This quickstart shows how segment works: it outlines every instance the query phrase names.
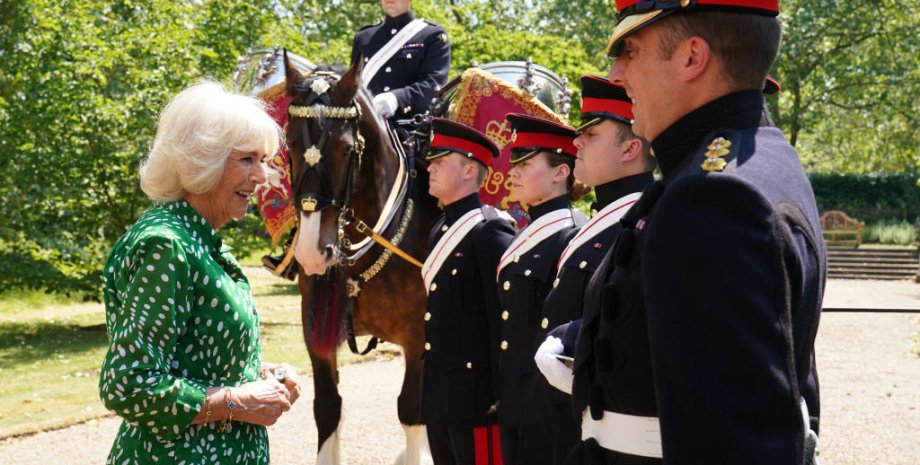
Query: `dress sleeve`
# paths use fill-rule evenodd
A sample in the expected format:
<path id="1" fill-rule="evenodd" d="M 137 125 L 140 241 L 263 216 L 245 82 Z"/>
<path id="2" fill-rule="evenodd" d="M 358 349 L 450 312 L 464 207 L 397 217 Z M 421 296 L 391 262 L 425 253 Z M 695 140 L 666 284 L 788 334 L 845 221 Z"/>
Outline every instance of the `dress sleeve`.
<path id="1" fill-rule="evenodd" d="M 105 406 L 138 428 L 147 428 L 163 440 L 173 440 L 189 426 L 201 408 L 205 398 L 205 385 L 178 376 L 179 368 L 174 356 L 180 349 L 179 338 L 184 331 L 189 310 L 190 267 L 185 251 L 177 240 L 163 237 L 151 237 L 129 246 L 121 260 L 113 260 L 108 271 L 114 278 L 106 281 L 106 320 L 109 344 L 100 375 L 100 395 Z"/>

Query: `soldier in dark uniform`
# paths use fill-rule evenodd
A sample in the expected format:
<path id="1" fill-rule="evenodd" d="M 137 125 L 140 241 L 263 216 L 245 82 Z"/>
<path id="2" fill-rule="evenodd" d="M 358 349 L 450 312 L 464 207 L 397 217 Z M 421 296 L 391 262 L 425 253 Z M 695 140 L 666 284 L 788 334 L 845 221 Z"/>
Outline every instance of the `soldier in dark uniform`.
<path id="1" fill-rule="evenodd" d="M 764 115 L 762 86 L 779 48 L 780 30 L 776 0 L 712 0 L 696 3 L 641 4 L 620 0 L 620 18 L 609 48 L 617 58 L 608 78 L 624 85 L 634 102 L 636 133 L 650 140 L 663 175 L 621 221 L 624 229 L 604 266 L 592 279 L 575 348 L 574 408 L 582 414 L 583 441 L 573 456 L 572 464 L 706 464 L 787 465 L 813 463 L 818 407 L 813 348 L 823 294 L 826 262 L 814 196 L 795 151 Z"/>
<path id="2" fill-rule="evenodd" d="M 642 190 L 653 181 L 654 159 L 649 152 L 648 144 L 631 131 L 632 105 L 623 87 L 615 85 L 604 78 L 586 75 L 582 79 L 582 122 L 575 144 L 579 151 L 575 169 L 576 177 L 587 185 L 594 186 L 597 200 L 592 206 L 592 220 L 573 235 L 559 263 L 558 275 L 543 307 L 544 314 L 537 340 L 545 344 L 538 350 L 537 363 L 549 384 L 542 383 L 548 402 L 555 406 L 557 423 L 579 425 L 571 413 L 571 369 L 554 357 L 563 351 L 558 337 L 547 341 L 546 333 L 558 326 L 581 319 L 583 300 L 589 280 L 622 230 L 619 220 L 639 198 Z M 573 327 L 573 334 L 577 334 L 577 324 Z"/>
<path id="3" fill-rule="evenodd" d="M 354 38 L 351 57 L 352 64 L 359 58 L 365 60 L 364 84 L 374 95 L 375 108 L 385 119 L 406 119 L 426 112 L 435 94 L 446 82 L 450 68 L 451 50 L 445 29 L 438 24 L 416 19 L 410 10 L 410 0 L 381 0 L 381 6 L 387 16 L 382 23 L 366 27 L 357 32 Z"/>
<path id="4" fill-rule="evenodd" d="M 473 128 L 444 119 L 433 118 L 431 146 L 429 156 L 429 193 L 444 203 L 444 213 L 436 223 L 428 243 L 433 245 L 421 272 L 428 294 L 427 311 L 424 315 L 426 332 L 422 394 L 422 419 L 426 426 L 435 465 L 484 465 L 500 458 L 496 392 L 499 345 L 498 341 L 500 314 L 496 285 L 496 268 L 503 251 L 507 248 L 514 234 L 511 217 L 479 202 L 478 190 L 492 159 L 499 155 L 499 150 L 491 140 Z"/>
<path id="5" fill-rule="evenodd" d="M 574 170 L 576 149 L 572 142 L 577 135 L 573 128 L 550 121 L 523 114 L 510 114 L 506 116 L 512 128 L 511 149 L 510 190 L 516 199 L 526 206 L 531 222 L 515 238 L 503 255 L 498 267 L 498 292 L 501 304 L 500 403 L 499 414 L 503 465 L 523 464 L 534 465 L 555 463 L 554 457 L 561 457 L 573 447 L 578 438 L 578 429 L 572 421 L 568 431 L 558 431 L 556 426 L 546 422 L 548 405 L 536 394 L 534 384 L 541 377 L 534 362 L 535 338 L 539 328 L 544 300 L 556 275 L 556 264 L 566 245 L 569 231 L 584 224 L 586 219 L 582 213 L 572 209 L 570 202 L 583 195 L 583 189 L 575 183 Z"/>

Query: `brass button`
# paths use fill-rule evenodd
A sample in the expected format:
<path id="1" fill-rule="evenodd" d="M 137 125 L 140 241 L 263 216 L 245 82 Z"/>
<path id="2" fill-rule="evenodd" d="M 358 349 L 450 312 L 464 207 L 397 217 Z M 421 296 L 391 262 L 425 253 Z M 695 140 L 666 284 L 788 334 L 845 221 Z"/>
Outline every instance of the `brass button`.
<path id="1" fill-rule="evenodd" d="M 472 369 L 472 365 L 473 366 L 471 362 L 467 362 L 466 364 L 466 368 L 468 369 Z"/>
<path id="2" fill-rule="evenodd" d="M 398 31 L 396 30 L 398 29 L 392 28 L 390 32 L 391 32 L 391 35 L 395 35 Z"/>
<path id="3" fill-rule="evenodd" d="M 525 269 L 524 275 L 526 276 L 530 276 L 532 273 L 533 272 L 529 269 L 527 269 L 526 271 Z"/>
<path id="4" fill-rule="evenodd" d="M 412 54 L 410 53 L 409 52 L 406 56 L 407 59 L 411 59 L 412 58 Z"/>
<path id="5" fill-rule="evenodd" d="M 508 320 L 510 315 L 508 311 L 506 310 L 502 312 L 501 316 L 502 320 Z"/>
<path id="6" fill-rule="evenodd" d="M 431 317 L 431 313 L 430 312 L 426 312 L 424 315 L 424 320 L 426 321 L 430 321 Z"/>
<path id="7" fill-rule="evenodd" d="M 386 85 L 383 89 L 384 92 L 386 92 L 390 90 L 391 89 L 387 86 Z"/>
<path id="8" fill-rule="evenodd" d="M 445 232 L 449 229 L 448 226 L 444 225 L 443 225 L 440 230 L 443 232 Z"/>
<path id="9" fill-rule="evenodd" d="M 543 318 L 541 322 L 541 328 L 543 329 L 547 329 L 549 325 L 549 321 L 548 318 Z"/>
<path id="10" fill-rule="evenodd" d="M 391 67 L 386 67 L 385 70 L 386 73 L 390 73 L 391 71 Z"/>
<path id="11" fill-rule="evenodd" d="M 431 344 L 427 342 L 426 342 L 424 346 L 425 351 L 429 351 L 431 348 Z"/>
<path id="12" fill-rule="evenodd" d="M 500 347 L 502 350 L 506 350 L 508 347 L 508 342 L 506 341 L 502 341 L 500 345 Z"/>
<path id="13" fill-rule="evenodd" d="M 583 269 L 587 266 L 587 262 L 585 261 L 581 261 L 578 266 L 580 268 L 578 269 Z"/>
<path id="14" fill-rule="evenodd" d="M 560 282 L 560 279 L 558 277 L 554 280 L 553 284 L 553 288 L 559 287 L 558 286 Z"/>
<path id="15" fill-rule="evenodd" d="M 520 261 L 520 255 L 514 255 L 513 259 L 513 263 L 514 262 L 516 263 Z"/>
<path id="16" fill-rule="evenodd" d="M 451 275 L 453 276 L 457 275 L 457 269 L 455 268 L 451 270 Z"/>
<path id="17" fill-rule="evenodd" d="M 505 291 L 509 290 L 511 286 L 509 281 L 505 281 L 503 284 L 503 288 Z"/>
<path id="18" fill-rule="evenodd" d="M 437 287 L 437 285 L 436 283 L 432 283 L 430 287 L 430 292 L 432 292 L 436 291 Z"/>
<path id="19" fill-rule="evenodd" d="M 412 107 L 411 106 L 407 106 L 403 109 L 404 113 L 409 113 L 411 111 Z"/>

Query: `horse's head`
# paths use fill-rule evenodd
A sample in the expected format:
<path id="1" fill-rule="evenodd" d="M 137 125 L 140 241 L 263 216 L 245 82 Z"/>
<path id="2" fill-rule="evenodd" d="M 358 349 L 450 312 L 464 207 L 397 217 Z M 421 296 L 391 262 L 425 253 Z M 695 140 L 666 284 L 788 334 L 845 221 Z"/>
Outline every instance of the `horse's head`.
<path id="1" fill-rule="evenodd" d="M 359 122 L 363 116 L 377 118 L 372 112 L 361 83 L 363 60 L 356 60 L 356 64 L 341 75 L 331 70 L 318 70 L 304 78 L 285 58 L 286 74 L 286 92 L 292 99 L 288 110 L 289 118 L 287 133 L 290 149 L 294 206 L 298 213 L 300 230 L 295 248 L 295 258 L 308 276 L 322 274 L 341 261 L 343 234 L 341 224 L 344 220 L 343 214 L 351 207 L 365 142 L 359 131 Z"/>

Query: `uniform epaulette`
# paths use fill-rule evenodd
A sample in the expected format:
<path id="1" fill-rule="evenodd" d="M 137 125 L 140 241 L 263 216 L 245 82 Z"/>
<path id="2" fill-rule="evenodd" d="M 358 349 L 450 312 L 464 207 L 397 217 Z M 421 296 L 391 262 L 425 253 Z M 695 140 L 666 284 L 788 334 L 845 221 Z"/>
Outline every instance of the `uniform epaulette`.
<path id="1" fill-rule="evenodd" d="M 500 210 L 492 206 L 488 205 L 484 205 L 481 209 L 483 213 L 486 220 L 502 219 L 508 221 L 513 227 L 517 228 L 517 222 L 510 214 L 503 210 Z"/>
<path id="2" fill-rule="evenodd" d="M 365 26 L 358 30 L 359 32 L 364 30 L 377 27 L 382 25 L 384 23 L 382 22 L 378 22 L 378 23 L 370 25 Z"/>

